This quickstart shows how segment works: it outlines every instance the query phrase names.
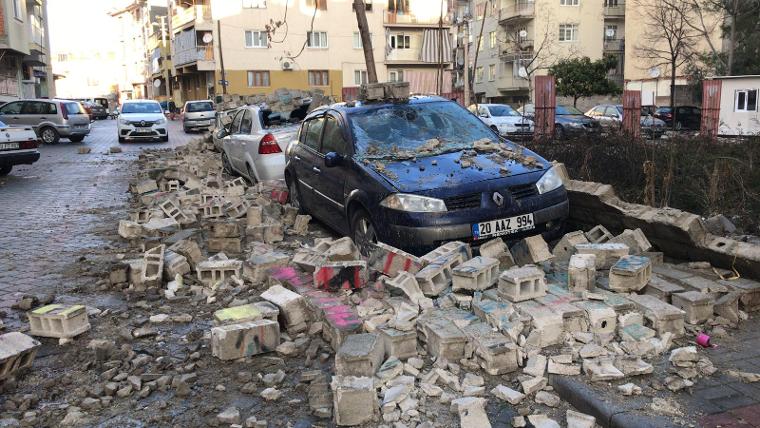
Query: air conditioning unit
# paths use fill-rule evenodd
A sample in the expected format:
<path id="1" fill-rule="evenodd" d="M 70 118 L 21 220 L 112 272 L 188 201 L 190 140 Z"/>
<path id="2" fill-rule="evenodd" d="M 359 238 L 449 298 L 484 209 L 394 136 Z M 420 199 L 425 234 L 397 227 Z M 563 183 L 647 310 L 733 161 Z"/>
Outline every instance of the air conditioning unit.
<path id="1" fill-rule="evenodd" d="M 283 61 L 281 64 L 281 65 L 282 70 L 289 71 L 287 70 L 292 70 L 292 63 L 288 61 Z"/>

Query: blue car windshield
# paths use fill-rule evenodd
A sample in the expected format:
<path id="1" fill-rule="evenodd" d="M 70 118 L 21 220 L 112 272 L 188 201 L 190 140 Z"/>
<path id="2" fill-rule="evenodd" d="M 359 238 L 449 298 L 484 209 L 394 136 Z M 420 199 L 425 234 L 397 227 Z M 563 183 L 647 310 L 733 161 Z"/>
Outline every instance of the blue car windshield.
<path id="1" fill-rule="evenodd" d="M 487 139 L 495 143 L 500 142 L 494 133 L 475 116 L 469 113 L 454 102 L 447 101 L 429 103 L 384 105 L 374 108 L 370 107 L 350 113 L 349 120 L 356 144 L 356 158 L 361 159 L 378 159 L 382 158 L 401 159 L 430 156 L 472 148 L 474 143 L 479 140 Z"/>

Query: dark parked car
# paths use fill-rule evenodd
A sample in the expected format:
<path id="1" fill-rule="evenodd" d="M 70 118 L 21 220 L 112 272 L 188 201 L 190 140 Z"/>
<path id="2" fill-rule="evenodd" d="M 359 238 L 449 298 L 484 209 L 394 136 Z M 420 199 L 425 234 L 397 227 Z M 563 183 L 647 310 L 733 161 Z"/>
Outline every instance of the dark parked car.
<path id="1" fill-rule="evenodd" d="M 694 130 L 699 130 L 701 125 L 701 109 L 693 106 L 677 106 L 675 109 L 675 118 L 674 120 L 673 109 L 669 107 L 659 107 L 653 116 L 665 122 L 668 127 L 672 127 L 675 119 L 675 129 L 679 130 L 683 129 Z"/>
<path id="2" fill-rule="evenodd" d="M 603 128 L 615 130 L 621 129 L 623 125 L 624 109 L 622 105 L 601 104 L 594 107 L 585 113 L 588 116 L 597 120 Z M 661 137 L 666 130 L 666 126 L 664 122 L 648 114 L 646 109 L 643 106 L 640 113 L 640 125 L 641 133 L 648 138 L 656 139 Z"/>
<path id="3" fill-rule="evenodd" d="M 499 137 L 475 116 L 456 103 L 439 97 L 413 97 L 407 100 L 392 102 L 337 104 L 312 111 L 301 125 L 297 140 L 288 146 L 285 176 L 290 192 L 291 202 L 341 233 L 351 236 L 365 254 L 374 242 L 381 241 L 417 254 L 424 253 L 446 241 L 460 240 L 477 244 L 491 238 L 501 236 L 508 240 L 541 233 L 550 239 L 560 234 L 569 209 L 567 194 L 559 175 L 546 160 L 530 151 Z"/>
<path id="4" fill-rule="evenodd" d="M 555 108 L 555 128 L 554 133 L 555 139 L 560 140 L 568 138 L 572 138 L 587 134 L 597 134 L 601 132 L 601 125 L 595 120 L 584 115 L 584 113 L 574 107 L 570 106 L 557 105 Z M 535 121 L 535 104 L 526 104 L 519 108 L 518 112 Z"/>

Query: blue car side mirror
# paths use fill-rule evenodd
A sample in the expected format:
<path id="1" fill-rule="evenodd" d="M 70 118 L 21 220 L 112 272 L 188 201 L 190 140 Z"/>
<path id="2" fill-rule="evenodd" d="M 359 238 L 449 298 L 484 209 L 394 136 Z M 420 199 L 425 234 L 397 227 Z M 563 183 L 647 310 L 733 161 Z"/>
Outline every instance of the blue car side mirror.
<path id="1" fill-rule="evenodd" d="M 340 165 L 343 159 L 343 156 L 335 152 L 328 152 L 327 154 L 326 152 L 324 159 L 324 163 L 326 167 L 334 167 Z"/>

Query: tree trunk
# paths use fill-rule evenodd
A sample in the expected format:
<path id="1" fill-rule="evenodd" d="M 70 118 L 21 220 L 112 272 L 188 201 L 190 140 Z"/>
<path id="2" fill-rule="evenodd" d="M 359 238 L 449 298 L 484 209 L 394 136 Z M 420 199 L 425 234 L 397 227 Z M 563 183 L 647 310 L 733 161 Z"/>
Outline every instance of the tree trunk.
<path id="1" fill-rule="evenodd" d="M 671 59 L 670 94 L 670 106 L 672 114 L 672 125 L 673 129 L 676 129 L 677 120 L 675 104 L 675 84 L 677 68 L 676 63 L 676 58 Z"/>
<path id="2" fill-rule="evenodd" d="M 477 42 L 475 54 L 474 58 L 473 71 L 473 75 L 477 77 L 477 66 L 478 58 L 483 31 L 485 25 L 485 21 L 488 8 L 489 0 L 486 0 L 483 15 L 482 23 Z M 477 110 L 477 95 L 473 98 L 476 100 L 475 102 L 476 112 Z M 473 83 L 472 88 L 472 92 L 476 93 Z"/>
<path id="3" fill-rule="evenodd" d="M 353 4 L 355 11 L 359 30 L 362 42 L 362 46 L 364 54 L 367 72 L 368 83 L 376 83 L 378 82 L 370 34 L 367 20 L 364 0 L 354 0 Z"/>
<path id="4" fill-rule="evenodd" d="M 573 107 L 576 108 L 577 108 L 577 102 L 578 98 L 579 97 L 575 96 L 573 98 Z"/>
<path id="5" fill-rule="evenodd" d="M 730 28 L 729 45 L 727 59 L 727 66 L 726 75 L 732 75 L 733 64 L 734 60 L 735 47 L 736 43 L 736 21 L 739 14 L 738 7 L 738 0 L 733 0 L 732 4 Z"/>

